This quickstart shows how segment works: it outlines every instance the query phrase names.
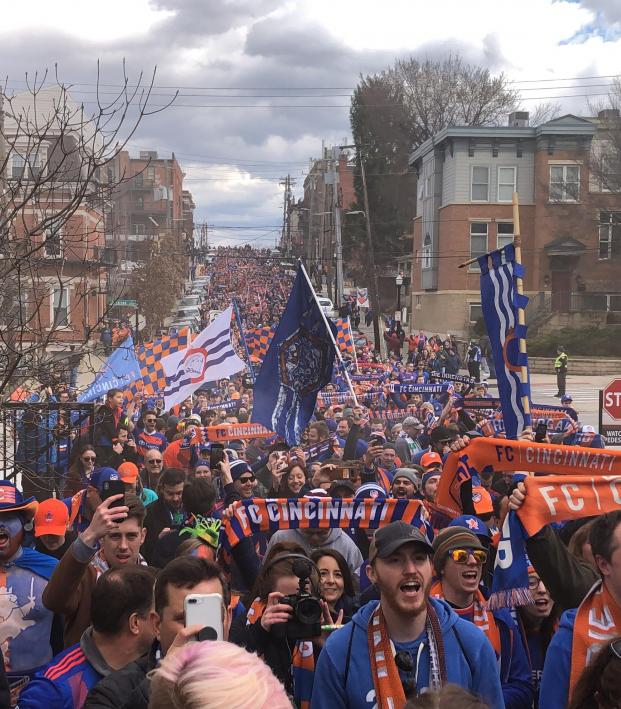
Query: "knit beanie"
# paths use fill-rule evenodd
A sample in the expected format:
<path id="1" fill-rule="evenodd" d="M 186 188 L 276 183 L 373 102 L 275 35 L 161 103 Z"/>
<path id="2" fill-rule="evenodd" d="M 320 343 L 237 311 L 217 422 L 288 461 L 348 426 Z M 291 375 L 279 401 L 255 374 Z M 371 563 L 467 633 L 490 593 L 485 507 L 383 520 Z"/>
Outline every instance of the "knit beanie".
<path id="1" fill-rule="evenodd" d="M 239 459 L 234 461 L 230 464 L 230 468 L 233 481 L 234 481 L 241 477 L 245 473 L 249 473 L 254 474 L 251 468 L 246 461 Z"/>
<path id="2" fill-rule="evenodd" d="M 403 468 L 399 468 L 394 471 L 393 476 L 393 484 L 396 479 L 400 477 L 408 480 L 418 488 L 419 482 L 419 473 L 415 469 Z"/>
<path id="3" fill-rule="evenodd" d="M 441 471 L 437 469 L 433 469 L 423 474 L 421 480 L 421 489 L 423 489 L 428 481 L 433 477 L 438 477 L 441 475 Z"/>
<path id="4" fill-rule="evenodd" d="M 435 537 L 432 544 L 434 551 L 433 563 L 437 574 L 439 575 L 445 564 L 448 550 L 461 547 L 487 551 L 480 541 L 477 536 L 464 527 L 455 526 L 442 529 Z"/>

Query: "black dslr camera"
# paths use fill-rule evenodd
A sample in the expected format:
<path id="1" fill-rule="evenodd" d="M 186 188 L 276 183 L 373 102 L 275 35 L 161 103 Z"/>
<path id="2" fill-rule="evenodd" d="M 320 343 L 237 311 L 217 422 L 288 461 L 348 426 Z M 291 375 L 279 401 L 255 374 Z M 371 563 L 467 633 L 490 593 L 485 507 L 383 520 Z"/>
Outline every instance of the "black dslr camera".
<path id="1" fill-rule="evenodd" d="M 293 563 L 292 568 L 293 574 L 299 578 L 299 588 L 297 593 L 283 597 L 279 602 L 291 606 L 293 610 L 290 620 L 286 623 L 274 625 L 273 632 L 280 637 L 292 640 L 307 640 L 321 635 L 322 608 L 319 599 L 307 590 L 313 567 L 311 562 L 303 559 L 296 559 Z"/>

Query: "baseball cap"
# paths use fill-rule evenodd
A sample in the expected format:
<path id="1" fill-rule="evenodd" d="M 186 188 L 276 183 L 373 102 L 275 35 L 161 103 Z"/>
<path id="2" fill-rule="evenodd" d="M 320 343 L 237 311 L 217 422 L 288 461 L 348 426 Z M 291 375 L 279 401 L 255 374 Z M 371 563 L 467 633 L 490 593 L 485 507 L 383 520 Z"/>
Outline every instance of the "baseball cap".
<path id="1" fill-rule="evenodd" d="M 426 536 L 422 534 L 419 530 L 403 521 L 399 520 L 391 523 L 377 530 L 370 545 L 369 552 L 369 561 L 371 562 L 377 557 L 384 559 L 396 551 L 402 546 L 406 544 L 415 542 L 423 546 L 429 555 L 433 555 L 433 548 Z"/>
<path id="2" fill-rule="evenodd" d="M 477 515 L 490 514 L 494 512 L 493 504 L 491 496 L 487 490 L 480 486 L 474 486 L 472 489 L 472 495 L 475 511 Z"/>
<path id="3" fill-rule="evenodd" d="M 126 461 L 121 464 L 118 468 L 118 473 L 122 481 L 126 483 L 135 483 L 138 477 L 139 473 L 138 468 L 134 462 Z"/>
<path id="4" fill-rule="evenodd" d="M 200 426 L 202 422 L 200 416 L 197 414 L 193 414 L 185 418 L 185 422 L 186 424 L 190 424 L 194 423 Z"/>
<path id="5" fill-rule="evenodd" d="M 569 394 L 564 394 L 561 398 L 560 400 L 562 404 L 563 403 L 573 401 L 573 397 Z"/>
<path id="6" fill-rule="evenodd" d="M 417 418 L 412 416 L 407 416 L 402 423 L 402 427 L 411 427 L 409 426 L 415 427 L 419 429 L 423 429 L 425 427 L 421 423 Z"/>
<path id="7" fill-rule="evenodd" d="M 442 467 L 442 457 L 436 452 L 426 452 L 420 459 L 420 463 L 423 468 L 431 467 L 436 465 Z"/>
<path id="8" fill-rule="evenodd" d="M 491 534 L 486 524 L 476 516 L 470 515 L 461 515 L 450 522 L 448 526 L 451 527 L 460 527 L 468 529 L 471 532 L 480 537 L 491 538 Z"/>
<path id="9" fill-rule="evenodd" d="M 34 517 L 34 536 L 38 538 L 44 535 L 54 535 L 61 536 L 66 533 L 69 520 L 69 512 L 67 506 L 60 499 L 50 498 L 40 502 Z"/>
<path id="10" fill-rule="evenodd" d="M 90 485 L 96 488 L 101 492 L 102 491 L 103 483 L 110 480 L 121 480 L 119 473 L 114 468 L 108 467 L 103 467 L 95 470 L 91 476 Z"/>

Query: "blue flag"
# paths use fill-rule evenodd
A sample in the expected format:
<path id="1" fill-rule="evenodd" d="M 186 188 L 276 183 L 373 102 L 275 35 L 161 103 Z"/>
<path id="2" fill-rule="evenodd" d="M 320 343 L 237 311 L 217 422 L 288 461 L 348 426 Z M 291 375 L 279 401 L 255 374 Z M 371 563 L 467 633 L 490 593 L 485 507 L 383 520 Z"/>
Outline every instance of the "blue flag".
<path id="1" fill-rule="evenodd" d="M 289 446 L 299 444 L 301 433 L 307 425 L 314 411 L 317 394 L 331 380 L 335 353 L 335 348 L 305 273 L 300 265 L 287 304 L 265 357 L 255 384 L 252 421 L 260 423 L 283 438 Z M 330 324 L 333 338 L 336 331 L 334 325 Z"/>
<path id="2" fill-rule="evenodd" d="M 524 275 L 523 265 L 515 263 L 515 249 L 511 243 L 500 250 L 494 251 L 478 258 L 478 262 L 481 269 L 480 286 L 483 315 L 493 354 L 496 369 L 497 383 L 504 423 L 507 438 L 516 439 L 525 427 L 531 424 L 530 415 L 524 411 L 522 396 L 530 397 L 529 381 L 522 383 L 520 376 L 521 366 L 528 366 L 527 355 L 519 351 L 519 340 L 526 337 L 526 326 L 518 323 L 518 308 L 525 308 L 528 301 L 526 296 L 518 294 L 515 279 Z"/>
<path id="3" fill-rule="evenodd" d="M 88 403 L 104 396 L 108 389 L 113 388 L 123 389 L 140 377 L 140 366 L 136 354 L 131 334 L 125 340 L 110 356 L 102 366 L 91 385 L 78 398 L 79 403 Z"/>

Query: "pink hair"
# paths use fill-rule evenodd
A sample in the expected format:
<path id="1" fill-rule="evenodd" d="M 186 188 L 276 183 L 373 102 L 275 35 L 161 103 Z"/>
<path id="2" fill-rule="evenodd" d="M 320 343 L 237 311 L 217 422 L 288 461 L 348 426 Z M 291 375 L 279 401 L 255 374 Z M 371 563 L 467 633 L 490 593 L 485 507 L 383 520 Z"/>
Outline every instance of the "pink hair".
<path id="1" fill-rule="evenodd" d="M 159 668 L 152 673 L 150 709 L 230 709 L 237 707 L 251 707 L 259 709 L 292 709 L 292 705 L 283 687 L 267 665 L 257 656 L 231 643 L 222 641 L 190 642 L 166 657 Z"/>

